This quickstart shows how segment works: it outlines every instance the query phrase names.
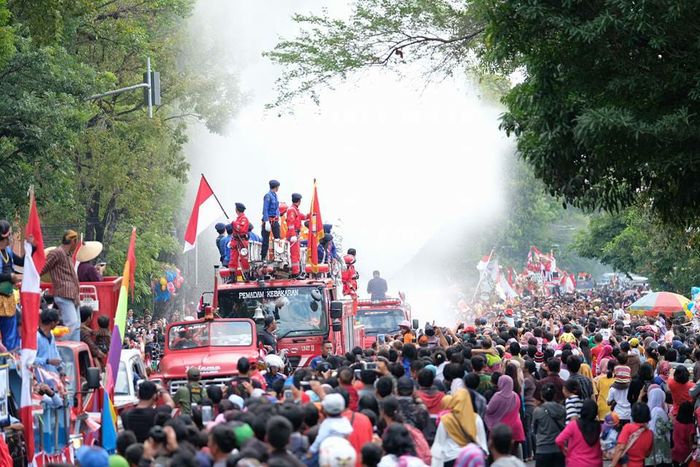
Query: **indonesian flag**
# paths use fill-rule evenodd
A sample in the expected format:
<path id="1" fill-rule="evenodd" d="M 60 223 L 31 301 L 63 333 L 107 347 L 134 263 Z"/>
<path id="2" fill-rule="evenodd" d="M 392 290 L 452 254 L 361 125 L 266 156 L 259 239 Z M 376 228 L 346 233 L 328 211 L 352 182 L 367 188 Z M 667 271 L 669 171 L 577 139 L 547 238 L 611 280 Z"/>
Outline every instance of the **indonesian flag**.
<path id="1" fill-rule="evenodd" d="M 21 289 L 22 323 L 21 332 L 22 346 L 20 360 L 20 373 L 22 377 L 21 390 L 20 418 L 24 428 L 24 435 L 27 446 L 27 459 L 34 459 L 34 440 L 32 406 L 32 391 L 33 373 L 31 369 L 37 353 L 37 333 L 39 321 L 40 299 L 40 277 L 39 272 L 43 267 L 46 260 L 43 245 L 43 240 L 40 223 L 33 192 L 30 192 L 30 212 L 25 234 L 26 239 L 33 239 L 36 249 L 34 254 L 34 247 L 31 242 L 25 240 L 24 251 L 25 249 L 24 272 Z"/>
<path id="2" fill-rule="evenodd" d="M 213 191 L 204 176 L 202 174 L 197 194 L 190 217 L 185 234 L 185 240 L 184 253 L 194 248 L 197 236 L 201 233 L 218 218 L 219 218 L 223 211 L 216 198 Z"/>
<path id="3" fill-rule="evenodd" d="M 308 253 L 308 257 L 312 266 L 318 266 L 318 246 L 320 239 L 325 236 L 318 197 L 316 181 L 314 179 L 314 185 L 311 203 L 311 209 L 308 217 L 309 221 L 309 226 L 308 245 L 307 249 Z"/>

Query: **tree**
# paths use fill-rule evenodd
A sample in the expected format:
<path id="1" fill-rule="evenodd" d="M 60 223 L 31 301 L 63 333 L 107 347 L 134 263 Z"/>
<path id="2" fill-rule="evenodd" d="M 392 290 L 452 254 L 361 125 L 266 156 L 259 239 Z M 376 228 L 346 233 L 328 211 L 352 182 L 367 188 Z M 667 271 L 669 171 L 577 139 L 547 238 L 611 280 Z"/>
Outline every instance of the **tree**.
<path id="1" fill-rule="evenodd" d="M 700 231 L 694 228 L 684 228 L 664 223 L 651 209 L 649 204 L 640 203 L 617 214 L 600 214 L 591 218 L 588 228 L 578 232 L 574 247 L 581 256 L 597 259 L 618 271 L 631 272 L 648 276 L 654 288 L 687 294 L 690 287 L 700 285 Z"/>
<path id="2" fill-rule="evenodd" d="M 216 70 L 203 76 L 200 66 L 207 58 L 206 47 L 199 48 L 196 57 L 183 34 L 185 20 L 191 10 L 194 0 L 39 0 L 32 2 L 9 0 L 9 11 L 0 0 L 0 160 L 3 164 L 4 182 L 0 190 L 0 213 L 9 218 L 26 209 L 26 187 L 35 184 L 43 222 L 58 231 L 69 226 L 85 233 L 85 239 L 103 241 L 110 274 L 120 274 L 132 225 L 138 227 L 136 304 L 149 304 L 151 276 L 162 273 L 161 262 L 175 262 L 177 250 L 174 221 L 189 168 L 183 154 L 188 121 L 196 118 L 213 131 L 221 131 L 239 108 L 240 96 L 235 76 L 228 70 Z M 94 101 L 87 98 L 91 95 L 141 82 L 147 56 L 161 73 L 163 105 L 155 109 L 153 120 L 146 117 L 141 90 Z M 13 33 L 11 54 L 3 54 L 3 26 L 7 21 Z"/>
<path id="3" fill-rule="evenodd" d="M 403 64 L 418 62 L 426 65 L 426 73 L 437 77 L 452 73 L 456 69 L 464 69 L 464 65 L 472 61 L 469 54 L 470 48 L 484 28 L 477 20 L 470 3 L 456 0 L 355 0 L 349 19 L 345 20 L 335 19 L 325 11 L 319 15 L 294 15 L 293 19 L 301 28 L 299 36 L 293 39 L 280 41 L 272 51 L 265 53 L 272 61 L 285 67 L 283 76 L 278 79 L 278 99 L 272 106 L 282 106 L 303 95 L 308 95 L 318 103 L 318 89 L 332 87 L 336 79 L 345 79 L 352 73 L 369 67 L 387 67 L 399 73 Z"/>
<path id="4" fill-rule="evenodd" d="M 523 79 L 502 97 L 507 108 L 501 127 L 517 138 L 519 155 L 533 167 L 536 177 L 543 181 L 549 193 L 572 205 L 589 210 L 603 209 L 614 212 L 634 203 L 640 193 L 645 193 L 651 208 L 666 222 L 693 224 L 700 210 L 700 184 L 695 183 L 700 171 L 698 117 L 700 90 L 697 77 L 700 45 L 697 41 L 697 13 L 694 3 L 668 0 L 634 3 L 622 1 L 600 2 L 500 1 L 356 0 L 349 18 L 343 21 L 324 15 L 297 15 L 294 19 L 304 28 L 296 39 L 282 41 L 267 55 L 286 69 L 279 82 L 279 105 L 305 93 L 317 99 L 316 91 L 359 70 L 381 65 L 398 71 L 404 62 L 420 61 L 430 74 L 440 76 L 466 67 L 505 77 L 516 71 Z"/>

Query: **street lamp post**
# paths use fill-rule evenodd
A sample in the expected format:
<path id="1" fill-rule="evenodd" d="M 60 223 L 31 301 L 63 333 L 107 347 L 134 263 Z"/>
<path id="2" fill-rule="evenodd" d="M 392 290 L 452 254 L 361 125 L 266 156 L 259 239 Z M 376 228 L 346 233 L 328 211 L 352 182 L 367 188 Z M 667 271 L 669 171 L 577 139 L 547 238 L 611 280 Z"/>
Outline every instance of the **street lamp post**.
<path id="1" fill-rule="evenodd" d="M 144 82 L 94 95 L 89 97 L 88 100 L 98 100 L 107 97 L 139 89 L 144 89 L 144 100 L 148 108 L 149 119 L 153 117 L 153 106 L 161 104 L 160 95 L 160 72 L 152 72 L 150 58 L 149 56 L 147 59 L 147 70 L 144 76 Z"/>

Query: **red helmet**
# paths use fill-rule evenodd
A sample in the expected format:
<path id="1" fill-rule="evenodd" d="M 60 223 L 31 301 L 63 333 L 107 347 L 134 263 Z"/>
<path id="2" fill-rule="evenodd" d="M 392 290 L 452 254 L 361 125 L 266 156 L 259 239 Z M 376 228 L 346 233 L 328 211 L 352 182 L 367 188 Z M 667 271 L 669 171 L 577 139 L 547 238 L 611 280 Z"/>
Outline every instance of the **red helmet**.
<path id="1" fill-rule="evenodd" d="M 285 203 L 280 201 L 279 208 L 280 215 L 284 215 L 288 209 L 288 205 Z"/>
<path id="2" fill-rule="evenodd" d="M 356 260 L 355 256 L 347 254 L 343 258 L 346 265 L 350 265 L 354 264 Z"/>

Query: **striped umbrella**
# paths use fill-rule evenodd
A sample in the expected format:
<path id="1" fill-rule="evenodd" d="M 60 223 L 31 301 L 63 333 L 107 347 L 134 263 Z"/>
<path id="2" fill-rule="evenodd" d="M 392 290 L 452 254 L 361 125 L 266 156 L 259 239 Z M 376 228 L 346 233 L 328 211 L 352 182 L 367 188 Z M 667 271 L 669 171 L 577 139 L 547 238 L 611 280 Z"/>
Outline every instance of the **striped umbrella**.
<path id="1" fill-rule="evenodd" d="M 654 292 L 646 295 L 629 306 L 630 314 L 650 316 L 655 316 L 661 313 L 670 316 L 676 313 L 685 311 L 685 306 L 689 303 L 689 299 L 681 295 L 669 292 Z"/>

